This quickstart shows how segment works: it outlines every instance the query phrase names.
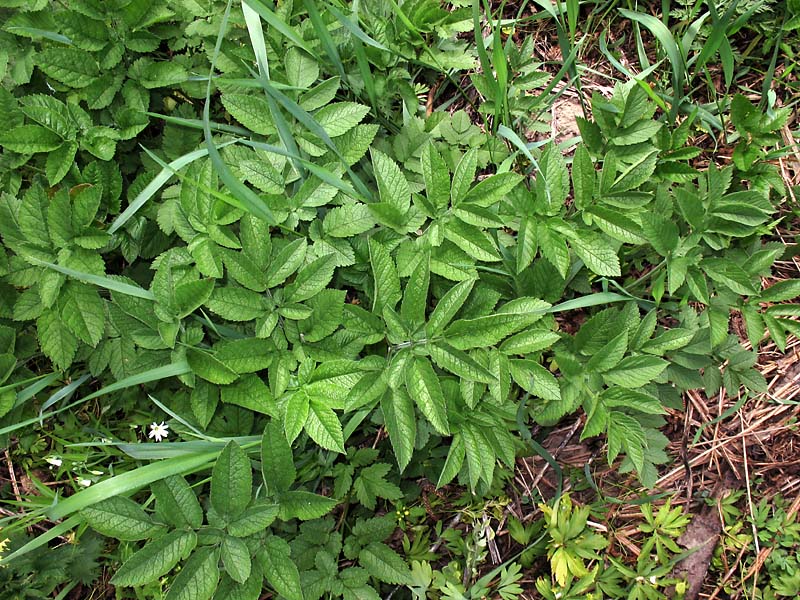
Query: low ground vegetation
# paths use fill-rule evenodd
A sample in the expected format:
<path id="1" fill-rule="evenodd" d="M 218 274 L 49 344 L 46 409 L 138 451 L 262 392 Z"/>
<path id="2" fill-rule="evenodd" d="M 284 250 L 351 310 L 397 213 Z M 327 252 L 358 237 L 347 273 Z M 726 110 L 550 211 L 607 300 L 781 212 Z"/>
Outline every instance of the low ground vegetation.
<path id="1" fill-rule="evenodd" d="M 325 599 L 536 599 L 791 598 L 800 595 L 798 413 L 798 140 L 796 59 L 800 9 L 797 0 L 640 4 L 629 2 L 526 2 L 179 0 L 0 0 L 0 239 L 0 442 L 3 447 L 0 591 L 4 598 Z"/>

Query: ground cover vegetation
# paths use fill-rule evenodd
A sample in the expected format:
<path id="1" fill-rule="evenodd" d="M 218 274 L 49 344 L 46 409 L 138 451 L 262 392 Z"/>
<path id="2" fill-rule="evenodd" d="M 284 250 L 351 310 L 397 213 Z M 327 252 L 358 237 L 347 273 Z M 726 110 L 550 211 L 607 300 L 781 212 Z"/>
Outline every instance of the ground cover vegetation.
<path id="1" fill-rule="evenodd" d="M 800 8 L 797 0 L 532 2 L 268 0 L 0 0 L 0 443 L 3 447 L 0 591 L 4 598 L 326 599 L 615 599 L 796 597 L 800 593 L 797 345 L 800 286 L 794 236 L 798 226 L 798 60 Z"/>

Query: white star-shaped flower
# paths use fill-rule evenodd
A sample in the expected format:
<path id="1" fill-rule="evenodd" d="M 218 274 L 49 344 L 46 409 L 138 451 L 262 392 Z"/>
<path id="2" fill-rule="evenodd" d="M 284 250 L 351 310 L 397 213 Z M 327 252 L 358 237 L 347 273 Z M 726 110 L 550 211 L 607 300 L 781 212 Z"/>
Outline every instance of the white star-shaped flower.
<path id="1" fill-rule="evenodd" d="M 154 438 L 157 443 L 168 437 L 169 431 L 168 432 L 169 426 L 162 421 L 160 424 L 153 422 L 150 426 L 150 431 L 148 435 L 149 438 Z"/>

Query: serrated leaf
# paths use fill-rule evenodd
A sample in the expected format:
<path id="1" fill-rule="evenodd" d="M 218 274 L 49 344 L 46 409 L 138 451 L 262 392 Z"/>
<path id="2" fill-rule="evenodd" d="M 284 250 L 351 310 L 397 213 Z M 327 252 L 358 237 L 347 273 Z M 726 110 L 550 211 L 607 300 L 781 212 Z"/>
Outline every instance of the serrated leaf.
<path id="1" fill-rule="evenodd" d="M 450 193 L 452 205 L 456 206 L 463 200 L 470 188 L 475 178 L 475 173 L 477 166 L 477 149 L 471 148 L 461 157 L 454 170 Z"/>
<path id="2" fill-rule="evenodd" d="M 602 276 L 621 276 L 619 259 L 616 252 L 610 244 L 599 235 L 586 231 L 581 231 L 575 237 L 571 239 L 571 246 L 587 267 L 596 274 Z"/>
<path id="3" fill-rule="evenodd" d="M 118 586 L 141 586 L 155 581 L 160 577 L 171 571 L 176 564 L 190 553 L 197 543 L 197 536 L 194 531 L 188 531 L 174 530 L 147 544 L 129 558 L 112 577 L 111 583 Z"/>
<path id="4" fill-rule="evenodd" d="M 451 241 L 462 250 L 470 256 L 477 260 L 487 262 L 496 262 L 501 260 L 494 242 L 489 234 L 479 228 L 456 219 L 452 219 L 444 228 L 444 234 L 445 238 Z"/>
<path id="5" fill-rule="evenodd" d="M 270 536 L 264 541 L 263 546 L 258 552 L 257 557 L 267 580 L 277 593 L 287 600 L 304 600 L 299 572 L 297 567 L 291 558 L 291 549 L 286 541 L 276 536 Z"/>
<path id="6" fill-rule="evenodd" d="M 244 583 L 249 578 L 252 566 L 251 561 L 250 552 L 245 542 L 235 537 L 226 536 L 223 540 L 220 550 L 220 557 L 225 570 L 232 579 L 239 583 Z"/>
<path id="7" fill-rule="evenodd" d="M 261 451 L 262 473 L 266 484 L 271 491 L 279 493 L 287 491 L 296 478 L 296 471 L 291 447 L 287 441 L 285 433 L 277 422 L 272 421 L 265 426 L 262 438 Z"/>
<path id="8" fill-rule="evenodd" d="M 268 287 L 272 288 L 282 283 L 302 265 L 305 258 L 307 247 L 307 243 L 305 238 L 300 238 L 284 246 L 277 254 L 270 264 L 265 275 Z"/>
<path id="9" fill-rule="evenodd" d="M 378 150 L 371 149 L 371 154 L 375 176 L 377 181 L 381 203 L 385 203 L 404 214 L 409 207 L 411 194 L 408 182 L 394 161 Z"/>
<path id="10" fill-rule="evenodd" d="M 261 295 L 248 289 L 232 287 L 215 288 L 212 294 L 205 304 L 211 311 L 228 320 L 242 322 L 252 320 L 262 315 L 265 311 Z"/>
<path id="11" fill-rule="evenodd" d="M 344 134 L 360 123 L 370 110 L 368 106 L 366 106 L 351 102 L 340 102 L 330 104 L 320 109 L 314 114 L 314 118 L 317 122 L 326 132 L 331 138 L 335 138 Z"/>
<path id="12" fill-rule="evenodd" d="M 255 503 L 249 507 L 236 519 L 228 523 L 227 528 L 227 532 L 231 535 L 237 537 L 247 537 L 262 532 L 274 522 L 279 513 L 279 505 L 262 501 Z"/>
<path id="13" fill-rule="evenodd" d="M 196 529 L 201 526 L 203 518 L 203 512 L 195 493 L 182 475 L 174 475 L 153 483 L 151 488 L 156 500 L 156 506 L 158 514 L 163 516 L 172 525 L 179 528 L 186 526 Z"/>
<path id="14" fill-rule="evenodd" d="M 578 209 L 582 209 L 590 205 L 593 197 L 595 177 L 595 168 L 588 151 L 584 144 L 579 144 L 575 151 L 572 166 L 572 170 L 573 194 L 575 203 Z"/>
<path id="15" fill-rule="evenodd" d="M 668 365 L 667 361 L 653 356 L 631 356 L 624 358 L 615 368 L 602 374 L 607 383 L 621 386 L 627 388 L 638 388 L 648 383 L 660 375 Z"/>
<path id="16" fill-rule="evenodd" d="M 385 544 L 373 541 L 359 552 L 359 563 L 374 577 L 387 583 L 401 585 L 410 585 L 412 581 L 411 573 L 404 559 Z"/>
<path id="17" fill-rule="evenodd" d="M 263 95 L 256 95 L 229 93 L 221 96 L 222 103 L 226 110 L 240 123 L 249 130 L 262 135 L 272 135 L 276 133 L 276 129 L 272 120 L 268 102 Z"/>
<path id="18" fill-rule="evenodd" d="M 252 411 L 273 416 L 277 414 L 277 408 L 270 390 L 256 374 L 245 374 L 232 384 L 223 386 L 220 391 L 220 397 L 223 403 L 237 405 Z"/>
<path id="19" fill-rule="evenodd" d="M 379 315 L 384 307 L 394 308 L 401 297 L 400 280 L 393 259 L 384 246 L 371 237 L 368 242 L 370 261 L 375 285 L 373 297 L 373 312 Z"/>
<path id="20" fill-rule="evenodd" d="M 334 411 L 323 402 L 312 397 L 309 406 L 310 409 L 304 427 L 309 436 L 320 446 L 325 449 L 345 454 L 342 426 Z"/>
<path id="21" fill-rule="evenodd" d="M 37 328 L 39 343 L 44 354 L 51 359 L 56 367 L 65 371 L 72 363 L 78 344 L 77 338 L 62 321 L 56 312 L 47 309 L 37 320 Z"/>
<path id="22" fill-rule="evenodd" d="M 384 423 L 401 472 L 407 467 L 412 457 L 416 435 L 416 416 L 413 401 L 403 388 L 393 390 L 388 389 L 383 393 L 380 403 L 384 418 Z"/>
<path id="23" fill-rule="evenodd" d="M 108 537 L 129 541 L 141 540 L 151 537 L 162 530 L 162 526 L 153 522 L 152 520 L 136 502 L 127 498 L 117 496 L 94 504 L 81 511 L 81 515 L 93 529 Z"/>
<path id="24" fill-rule="evenodd" d="M 429 336 L 434 336 L 441 332 L 450 322 L 465 303 L 473 288 L 475 283 L 475 279 L 469 279 L 458 283 L 448 290 L 437 303 L 429 318 L 427 327 Z"/>
<path id="25" fill-rule="evenodd" d="M 445 342 L 438 342 L 427 346 L 433 360 L 440 368 L 453 374 L 464 380 L 474 381 L 484 383 L 491 383 L 495 381 L 495 376 L 465 353 L 450 346 Z"/>
<path id="26" fill-rule="evenodd" d="M 239 374 L 229 368 L 215 357 L 209 353 L 195 348 L 186 348 L 186 359 L 193 373 L 202 378 L 212 383 L 223 385 L 230 384 L 238 378 Z"/>
<path id="27" fill-rule="evenodd" d="M 174 296 L 175 306 L 178 312 L 176 316 L 181 319 L 189 315 L 206 302 L 209 298 L 215 287 L 215 281 L 212 279 L 203 279 L 179 284 L 175 288 Z"/>
<path id="28" fill-rule="evenodd" d="M 488 207 L 493 206 L 509 193 L 522 181 L 523 177 L 517 173 L 510 172 L 492 175 L 482 180 L 469 190 L 464 197 L 462 206 L 467 203 L 483 207 Z"/>
<path id="29" fill-rule="evenodd" d="M 336 265 L 336 258 L 334 254 L 327 254 L 315 260 L 301 268 L 297 274 L 293 283 L 285 288 L 285 297 L 287 302 L 302 302 L 316 295 L 324 289 L 333 277 Z"/>
<path id="30" fill-rule="evenodd" d="M 392 467 L 386 463 L 375 463 L 362 469 L 353 484 L 353 489 L 360 503 L 370 510 L 374 510 L 376 506 L 377 498 L 381 498 L 392 501 L 401 498 L 403 494 L 399 487 L 385 479 Z"/>
<path id="31" fill-rule="evenodd" d="M 219 581 L 220 573 L 218 566 L 219 552 L 216 548 L 205 547 L 195 551 L 178 574 L 164 600 L 210 600 L 216 590 Z"/>
<path id="32" fill-rule="evenodd" d="M 307 420 L 310 407 L 310 399 L 307 392 L 302 388 L 291 395 L 287 403 L 284 421 L 284 429 L 287 440 L 291 444 L 297 437 L 302 430 Z"/>
<path id="33" fill-rule="evenodd" d="M 65 176 L 74 163 L 75 156 L 78 149 L 78 144 L 73 141 L 65 141 L 56 149 L 49 153 L 46 161 L 45 172 L 49 185 L 54 186 L 60 182 Z"/>
<path id="34" fill-rule="evenodd" d="M 450 203 L 450 174 L 446 164 L 439 153 L 436 149 L 433 143 L 429 143 L 423 151 L 421 160 L 422 172 L 426 188 L 426 195 L 429 202 L 439 211 L 443 211 Z"/>
<path id="35" fill-rule="evenodd" d="M 71 281 L 63 289 L 65 301 L 62 311 L 62 316 L 64 323 L 74 335 L 90 346 L 95 347 L 103 336 L 105 328 L 105 314 L 103 302 L 95 289 L 87 284 Z"/>
<path id="36" fill-rule="evenodd" d="M 48 48 L 37 53 L 37 65 L 44 73 L 62 83 L 74 88 L 82 88 L 87 86 L 95 80 L 99 74 L 98 64 L 90 53 L 74 48 L 62 48 Z"/>
<path id="37" fill-rule="evenodd" d="M 447 485 L 461 471 L 465 456 L 465 450 L 463 438 L 460 434 L 455 434 L 452 439 L 446 460 L 437 482 L 437 488 Z"/>
<path id="38" fill-rule="evenodd" d="M 353 203 L 331 209 L 327 214 L 323 222 L 323 230 L 328 236 L 345 238 L 354 236 L 369 230 L 374 227 L 376 222 L 370 210 L 366 205 L 359 203 Z"/>
<path id="39" fill-rule="evenodd" d="M 278 498 L 279 510 L 279 519 L 286 521 L 296 518 L 304 521 L 309 520 L 317 519 L 323 516 L 329 512 L 338 504 L 336 500 L 327 497 L 302 490 L 294 490 L 280 494 Z"/>
<path id="40" fill-rule="evenodd" d="M 5 131 L 0 134 L 0 145 L 10 151 L 22 154 L 32 154 L 42 152 L 50 152 L 56 150 L 63 142 L 62 138 L 54 132 L 40 125 L 28 124 L 30 125 L 21 125 Z"/>
<path id="41" fill-rule="evenodd" d="M 225 447 L 218 458 L 212 470 L 210 499 L 212 505 L 217 513 L 228 521 L 234 520 L 242 514 L 249 503 L 252 493 L 252 472 L 249 458 L 236 442 L 232 440 Z"/>
<path id="42" fill-rule="evenodd" d="M 409 394 L 423 414 L 438 432 L 443 435 L 449 435 L 449 428 L 446 405 L 438 377 L 427 359 L 420 357 L 416 357 L 407 366 L 405 372 L 405 381 Z"/>

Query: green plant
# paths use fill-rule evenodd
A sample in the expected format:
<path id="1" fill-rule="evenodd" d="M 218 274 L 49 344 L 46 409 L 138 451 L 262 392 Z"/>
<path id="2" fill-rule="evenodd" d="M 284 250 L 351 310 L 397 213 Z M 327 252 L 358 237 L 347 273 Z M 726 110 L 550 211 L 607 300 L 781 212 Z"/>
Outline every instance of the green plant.
<path id="1" fill-rule="evenodd" d="M 539 448 L 535 438 L 568 414 L 586 413 L 582 439 L 604 435 L 607 461 L 652 488 L 667 457 L 663 416 L 686 389 L 762 391 L 766 384 L 729 324 L 731 313 L 742 313 L 753 349 L 767 333 L 782 347 L 795 328 L 797 281 L 787 280 L 762 291 L 761 282 L 785 248 L 767 241 L 782 184 L 768 161 L 789 111 L 769 107 L 765 116 L 740 95 L 731 100 L 731 119 L 739 138 L 732 165 L 700 172 L 688 164 L 701 150 L 687 145 L 695 117 L 677 123 L 656 115 L 665 103 L 641 81 L 616 85 L 610 98 L 595 94 L 570 165 L 556 144 L 526 145 L 514 130 L 532 126 L 527 113 L 548 103 L 558 75 L 545 86 L 528 41 L 518 49 L 489 10 L 491 40 L 483 41 L 480 11 L 446 10 L 434 0 L 346 5 L 336 2 L 213 2 L 126 0 L 107 6 L 84 0 L 49 10 L 43 1 L 4 1 L 2 108 L 10 126 L 0 135 L 0 435 L 36 490 L 15 497 L 11 551 L 4 558 L 15 591 L 33 571 L 23 561 L 71 552 L 95 560 L 100 553 L 93 530 L 108 538 L 112 583 L 142 598 L 258 598 L 264 586 L 285 598 L 378 598 L 407 586 L 416 597 L 512 599 L 522 594 L 522 569 L 547 554 L 552 575 L 536 584 L 542 595 L 660 598 L 683 518 L 670 508 L 645 510 L 643 553 L 658 560 L 628 565 L 602 560 L 608 541 L 588 526 L 589 510 L 558 494 L 542 520 L 508 525 L 522 555 L 486 567 L 507 503 L 480 500 L 510 485 L 518 457 Z M 458 490 L 467 530 L 426 525 L 417 481 Z M 469 102 L 428 113 L 418 96 L 464 80 L 490 100 L 481 109 L 493 127 L 474 122 Z M 556 24 L 568 72 L 578 51 L 578 4 L 543 8 Z M 53 570 L 35 591 L 67 595 L 63 570 Z M 55 524 L 34 539 L 16 533 L 44 518 Z M 52 483 L 33 471 L 51 455 Z M 72 532 L 75 545 L 56 547 L 52 540 Z M 444 513 L 453 510 L 451 499 L 433 501 Z M 160 433 L 147 439 L 150 422 Z"/>

